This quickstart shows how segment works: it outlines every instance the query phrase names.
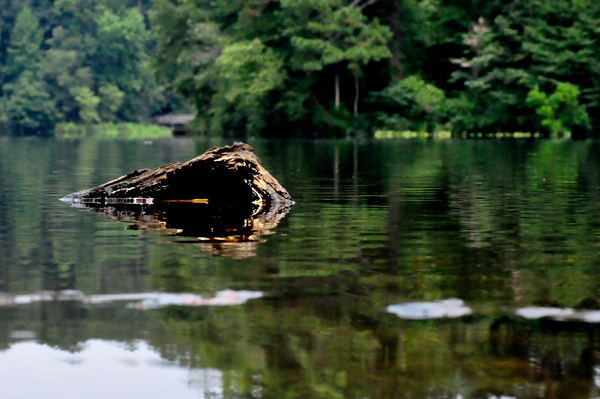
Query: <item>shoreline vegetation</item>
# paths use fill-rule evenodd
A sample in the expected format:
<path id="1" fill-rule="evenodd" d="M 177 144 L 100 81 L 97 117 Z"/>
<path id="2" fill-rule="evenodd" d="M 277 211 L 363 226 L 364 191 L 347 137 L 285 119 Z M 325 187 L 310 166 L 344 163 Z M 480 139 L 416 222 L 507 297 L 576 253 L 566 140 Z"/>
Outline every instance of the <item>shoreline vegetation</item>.
<path id="1" fill-rule="evenodd" d="M 137 123 L 146 125 L 155 117 L 167 114 L 197 114 L 189 129 L 212 136 L 281 138 L 412 137 L 421 135 L 478 138 L 526 137 L 527 133 L 544 138 L 600 138 L 600 48 L 596 39 L 600 33 L 600 2 L 589 0 L 484 1 L 334 0 L 227 1 L 223 0 L 76 0 L 20 1 L 0 0 L 0 123 L 10 124 L 19 135 L 77 134 L 73 125 L 97 125 L 108 132 L 106 138 L 121 135 L 103 124 Z"/>
<path id="2" fill-rule="evenodd" d="M 193 138 L 218 138 L 220 136 L 202 135 L 188 128 L 188 134 L 182 136 L 174 135 L 169 127 L 149 124 L 127 123 L 106 123 L 90 125 L 71 123 L 61 123 L 56 126 L 52 136 L 60 140 L 90 139 L 109 140 L 154 140 L 180 137 Z M 449 131 L 436 131 L 432 132 L 420 131 L 412 131 L 376 130 L 372 134 L 356 136 L 345 136 L 348 140 L 361 139 L 388 140 L 403 139 L 433 139 L 437 140 L 460 139 L 546 139 L 563 140 L 572 138 L 570 131 L 563 134 L 548 137 L 538 132 L 498 132 L 494 133 L 470 132 L 453 133 Z M 0 137 L 11 135 L 6 128 L 0 131 Z M 253 136 L 245 138 L 257 139 L 261 136 Z M 231 137 L 235 140 L 240 138 Z"/>
<path id="3" fill-rule="evenodd" d="M 84 125 L 72 123 L 61 123 L 56 126 L 54 136 L 59 139 L 73 139 L 84 138 L 107 139 L 134 140 L 167 138 L 172 136 L 171 130 L 167 127 L 155 125 L 128 123 L 107 123 L 92 125 Z"/>
<path id="4" fill-rule="evenodd" d="M 175 137 L 167 127 L 162 126 L 124 123 L 89 125 L 80 125 L 69 123 L 57 125 L 54 136 L 59 139 L 82 139 L 87 138 L 98 139 L 143 140 L 161 139 Z M 463 132 L 455 134 L 449 131 L 435 131 L 437 132 L 377 130 L 369 137 L 347 137 L 348 139 L 365 138 L 371 138 L 376 140 L 397 139 L 437 139 L 441 140 L 454 139 L 541 139 L 546 138 L 538 132 L 508 132 L 486 133 L 471 133 Z M 559 136 L 547 137 L 551 139 L 572 139 L 568 132 Z M 192 134 L 184 137 L 207 137 Z"/>
<path id="5" fill-rule="evenodd" d="M 538 132 L 508 132 L 486 133 L 472 133 L 464 132 L 453 134 L 449 131 L 426 132 L 406 131 L 385 131 L 379 130 L 374 132 L 373 137 L 375 139 L 412 139 L 419 138 L 448 139 L 534 139 L 544 138 L 545 137 Z M 569 131 L 564 133 L 565 134 L 549 137 L 555 139 L 570 139 L 571 135 Z"/>

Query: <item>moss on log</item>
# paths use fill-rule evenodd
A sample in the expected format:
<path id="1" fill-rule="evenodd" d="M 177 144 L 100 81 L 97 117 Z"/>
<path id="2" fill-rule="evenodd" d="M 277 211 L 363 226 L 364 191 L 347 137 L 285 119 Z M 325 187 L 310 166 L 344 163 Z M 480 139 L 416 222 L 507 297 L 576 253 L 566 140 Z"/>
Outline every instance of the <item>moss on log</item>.
<path id="1" fill-rule="evenodd" d="M 126 175 L 96 187 L 70 194 L 61 200 L 71 203 L 106 205 L 131 204 L 151 204 L 175 202 L 205 203 L 256 204 L 259 208 L 255 213 L 266 212 L 272 205 L 290 206 L 293 202 L 291 196 L 261 164 L 252 147 L 242 142 L 220 148 L 214 147 L 203 154 L 185 163 L 176 162 L 153 169 L 136 170 Z"/>

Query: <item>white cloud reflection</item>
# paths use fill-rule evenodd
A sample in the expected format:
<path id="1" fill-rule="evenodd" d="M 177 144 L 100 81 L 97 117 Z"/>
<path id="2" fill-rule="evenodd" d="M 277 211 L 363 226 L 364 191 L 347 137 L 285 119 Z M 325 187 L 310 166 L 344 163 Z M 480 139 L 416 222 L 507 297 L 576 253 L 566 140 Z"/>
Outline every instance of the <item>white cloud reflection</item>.
<path id="1" fill-rule="evenodd" d="M 600 310 L 575 310 L 571 308 L 541 307 L 531 307 L 525 307 L 517 309 L 515 313 L 520 316 L 529 319 L 548 318 L 559 321 L 580 321 L 590 323 L 600 323 Z"/>
<path id="2" fill-rule="evenodd" d="M 455 298 L 449 298 L 451 299 L 427 302 L 413 302 L 391 305 L 386 308 L 387 311 L 394 314 L 403 319 L 417 320 L 446 318 L 456 318 L 472 314 L 473 310 L 465 305 L 463 300 Z"/>
<path id="3" fill-rule="evenodd" d="M 77 290 L 65 290 L 63 291 L 47 291 L 31 294 L 15 295 L 0 293 L 0 306 L 24 305 L 39 302 L 68 301 L 80 301 L 84 303 L 95 305 L 120 301 L 130 302 L 129 307 L 142 310 L 171 306 L 228 306 L 245 304 L 248 300 L 262 297 L 263 293 L 259 291 L 237 290 L 223 290 L 210 297 L 189 293 L 167 293 L 159 292 L 89 295 Z"/>
<path id="4" fill-rule="evenodd" d="M 182 367 L 173 362 L 169 367 L 164 367 L 165 360 L 144 341 L 139 341 L 132 351 L 118 342 L 94 339 L 86 342 L 82 352 L 70 353 L 33 342 L 19 342 L 0 354 L 0 390 L 2 398 L 18 399 L 54 397 L 64 399 L 145 398 L 214 399 L 223 397 L 223 372 L 213 368 L 190 369 Z"/>

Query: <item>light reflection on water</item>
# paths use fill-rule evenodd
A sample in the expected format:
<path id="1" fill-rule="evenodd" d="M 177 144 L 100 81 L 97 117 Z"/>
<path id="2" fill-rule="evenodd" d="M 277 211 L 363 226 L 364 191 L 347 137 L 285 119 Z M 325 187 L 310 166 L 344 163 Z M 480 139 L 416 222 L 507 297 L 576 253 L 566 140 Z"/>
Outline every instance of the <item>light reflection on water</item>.
<path id="1" fill-rule="evenodd" d="M 259 291 L 246 291 L 223 290 L 216 293 L 214 297 L 206 296 L 190 293 L 172 293 L 160 292 L 130 293 L 99 295 L 85 295 L 82 291 L 72 290 L 65 290 L 61 291 L 46 291 L 33 294 L 9 295 L 11 294 L 0 293 L 0 307 L 8 307 L 33 304 L 39 302 L 80 302 L 86 305 L 104 305 L 116 302 L 126 302 L 128 307 L 138 309 L 152 309 L 170 306 L 228 306 L 241 305 L 252 299 L 261 298 L 264 294 Z"/>
<path id="2" fill-rule="evenodd" d="M 183 397 L 192 396 L 288 398 L 451 398 L 549 397 L 588 398 L 600 396 L 598 387 L 600 360 L 598 312 L 600 308 L 600 222 L 600 175 L 599 142 L 486 141 L 293 142 L 251 141 L 266 168 L 290 191 L 297 204 L 250 247 L 216 247 L 155 227 L 174 218 L 117 214 L 101 215 L 76 209 L 57 201 L 64 195 L 108 181 L 135 169 L 188 160 L 214 145 L 231 144 L 220 140 L 165 140 L 146 145 L 142 142 L 65 141 L 0 138 L 0 292 L 12 297 L 43 292 L 79 292 L 102 299 L 144 293 L 178 299 L 190 295 L 216 299 L 221 291 L 265 293 L 238 306 L 186 306 L 185 302 L 169 301 L 144 313 L 115 300 L 93 305 L 83 300 L 43 300 L 24 305 L 0 307 L 0 393 L 8 386 L 14 397 L 36 397 L 36 386 L 60 386 L 60 391 L 46 390 L 44 397 L 88 397 L 91 387 L 114 397 Z"/>

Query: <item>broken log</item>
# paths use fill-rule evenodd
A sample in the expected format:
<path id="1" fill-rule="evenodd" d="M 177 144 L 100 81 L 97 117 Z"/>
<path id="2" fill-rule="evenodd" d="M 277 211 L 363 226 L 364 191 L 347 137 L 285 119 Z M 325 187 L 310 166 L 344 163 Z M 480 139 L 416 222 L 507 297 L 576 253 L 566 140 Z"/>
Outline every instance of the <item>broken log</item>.
<path id="1" fill-rule="evenodd" d="M 291 196 L 261 164 L 250 145 L 236 143 L 230 146 L 210 149 L 205 153 L 185 163 L 176 162 L 153 169 L 136 170 L 126 175 L 98 186 L 71 194 L 61 199 L 75 207 L 83 208 L 111 217 L 117 221 L 130 223 L 129 229 L 144 230 L 161 230 L 165 235 L 195 237 L 195 241 L 212 255 L 240 258 L 254 255 L 257 243 L 265 240 L 260 237 L 270 234 L 280 221 L 289 211 L 293 203 Z"/>
<path id="2" fill-rule="evenodd" d="M 61 199 L 63 202 L 102 205 L 133 204 L 149 204 L 178 202 L 183 203 L 207 203 L 256 204 L 259 208 L 256 212 L 263 212 L 271 206 L 280 204 L 287 206 L 293 204 L 292 197 L 261 164 L 252 147 L 243 143 L 235 143 L 232 145 L 219 148 L 213 147 L 203 154 L 185 163 L 174 162 L 157 168 L 136 170 L 126 175 L 98 186 L 71 194 Z"/>

